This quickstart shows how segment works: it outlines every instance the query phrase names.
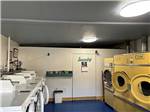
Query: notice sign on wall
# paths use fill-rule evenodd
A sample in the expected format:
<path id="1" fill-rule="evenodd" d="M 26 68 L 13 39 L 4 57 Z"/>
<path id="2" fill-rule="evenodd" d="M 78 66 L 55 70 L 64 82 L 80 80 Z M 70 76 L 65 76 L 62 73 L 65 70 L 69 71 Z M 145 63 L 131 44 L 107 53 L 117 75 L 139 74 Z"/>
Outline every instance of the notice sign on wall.
<path id="1" fill-rule="evenodd" d="M 92 59 L 88 57 L 87 58 L 83 58 L 79 57 L 78 59 L 78 63 L 79 61 L 81 64 L 81 72 L 88 72 L 88 63 L 90 63 Z"/>
<path id="2" fill-rule="evenodd" d="M 84 72 L 88 72 L 88 66 L 87 62 L 81 62 L 81 71 Z"/>

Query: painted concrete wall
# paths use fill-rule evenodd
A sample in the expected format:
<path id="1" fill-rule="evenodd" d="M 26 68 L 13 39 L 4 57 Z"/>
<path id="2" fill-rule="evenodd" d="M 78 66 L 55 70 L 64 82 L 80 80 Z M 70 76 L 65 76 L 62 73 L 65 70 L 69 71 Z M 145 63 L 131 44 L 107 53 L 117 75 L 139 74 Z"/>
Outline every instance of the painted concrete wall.
<path id="1" fill-rule="evenodd" d="M 7 64 L 7 56 L 8 52 L 7 54 L 8 48 L 8 38 L 2 35 L 0 35 L 0 69 L 6 66 Z M 10 40 L 10 50 L 13 50 L 13 48 L 18 48 L 19 44 L 18 46 L 18 43 L 12 40 Z"/>
<path id="2" fill-rule="evenodd" d="M 18 48 L 19 46 L 19 44 L 15 41 L 11 40 L 10 43 L 10 50 L 13 51 L 13 48 Z"/>
<path id="3" fill-rule="evenodd" d="M 125 51 L 123 50 L 119 50 L 103 49 L 80 49 L 62 48 L 55 48 L 29 47 L 19 47 L 19 61 L 20 59 L 23 63 L 23 67 L 30 70 L 34 70 L 39 74 L 37 75 L 45 76 L 46 72 L 46 71 L 50 70 L 54 71 L 55 70 L 71 70 L 73 69 L 72 62 L 73 64 L 72 57 L 73 59 L 73 54 L 94 54 L 95 56 L 95 67 L 96 65 L 95 72 L 95 81 L 92 83 L 95 83 L 95 96 L 102 96 L 102 87 L 101 72 L 103 69 L 103 59 L 106 57 L 111 57 L 115 54 L 122 53 Z M 47 84 L 49 88 L 50 92 L 50 96 L 52 97 L 52 94 L 55 89 L 62 89 L 64 92 L 64 97 L 72 97 L 72 83 L 72 78 L 47 78 Z M 95 55 L 95 50 L 99 51 L 99 55 Z M 48 53 L 50 53 L 50 56 L 47 56 Z M 73 80 L 73 81 L 77 81 L 75 80 Z"/>

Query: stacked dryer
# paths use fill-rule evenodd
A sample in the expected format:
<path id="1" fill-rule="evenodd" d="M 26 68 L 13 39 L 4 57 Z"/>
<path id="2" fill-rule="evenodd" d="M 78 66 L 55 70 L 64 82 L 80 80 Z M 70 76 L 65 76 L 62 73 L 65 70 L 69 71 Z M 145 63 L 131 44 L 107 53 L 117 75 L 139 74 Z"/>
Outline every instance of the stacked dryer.
<path id="1" fill-rule="evenodd" d="M 115 64 L 114 68 L 114 72 L 112 78 L 112 83 L 115 91 L 114 94 L 119 97 L 132 103 L 144 108 L 145 109 L 150 110 L 150 53 L 132 53 L 128 54 L 116 55 L 114 58 L 114 64 Z"/>
<path id="2" fill-rule="evenodd" d="M 104 85 L 105 87 L 110 89 L 111 91 L 112 89 L 112 81 L 113 67 L 113 58 L 105 58 L 104 61 L 104 68 L 103 73 Z"/>
<path id="3" fill-rule="evenodd" d="M 113 67 L 113 58 L 105 58 L 104 61 L 104 66 L 103 75 L 104 89 L 104 101 L 109 105 L 112 107 L 113 107 L 113 98 L 114 100 L 113 93 L 112 81 Z"/>

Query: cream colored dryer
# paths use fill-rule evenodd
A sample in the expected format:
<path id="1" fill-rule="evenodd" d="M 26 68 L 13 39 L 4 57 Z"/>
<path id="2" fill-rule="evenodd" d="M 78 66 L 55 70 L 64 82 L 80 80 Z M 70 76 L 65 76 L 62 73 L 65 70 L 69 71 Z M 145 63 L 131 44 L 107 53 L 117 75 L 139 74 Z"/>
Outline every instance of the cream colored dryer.
<path id="1" fill-rule="evenodd" d="M 128 61 L 122 61 L 124 62 L 128 62 L 125 64 L 126 63 L 121 64 L 120 62 L 117 62 L 121 56 L 117 56 L 119 57 L 115 58 L 114 59 L 115 64 L 114 69 L 114 73 L 112 79 L 112 83 L 115 90 L 115 95 L 131 102 L 144 108 L 145 109 L 150 110 L 150 73 L 150 53 L 131 53 L 133 54 L 129 54 L 125 55 L 128 57 L 124 58 Z M 118 60 L 116 61 L 115 59 L 116 59 Z"/>
<path id="2" fill-rule="evenodd" d="M 112 108 L 114 103 L 113 100 L 114 102 L 113 92 L 112 81 L 113 67 L 113 58 L 105 58 L 104 61 L 104 67 L 103 74 L 104 88 L 104 101 L 109 105 L 110 105 Z"/>
<path id="3" fill-rule="evenodd" d="M 149 111 L 150 109 L 150 52 L 146 52 L 148 53 L 134 53 L 133 59 L 133 63 L 134 67 L 133 67 L 136 74 L 137 75 L 134 75 L 131 79 L 131 83 L 130 81 L 131 87 L 131 92 L 134 98 L 136 99 L 135 102 L 141 106 L 147 108 Z"/>

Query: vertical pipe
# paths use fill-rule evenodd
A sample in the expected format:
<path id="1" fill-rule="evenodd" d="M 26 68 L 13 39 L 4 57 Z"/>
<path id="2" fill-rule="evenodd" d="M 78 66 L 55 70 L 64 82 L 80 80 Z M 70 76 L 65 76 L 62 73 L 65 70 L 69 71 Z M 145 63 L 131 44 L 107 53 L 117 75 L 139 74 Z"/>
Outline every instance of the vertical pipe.
<path id="1" fill-rule="evenodd" d="M 126 45 L 125 43 L 126 47 L 126 52 L 129 53 L 130 53 L 130 41 L 126 41 Z"/>
<path id="2" fill-rule="evenodd" d="M 147 41 L 147 45 L 148 43 L 147 48 L 148 46 L 148 50 L 150 53 L 150 36 L 149 34 Z"/>
<path id="3" fill-rule="evenodd" d="M 8 45 L 7 58 L 7 72 L 9 72 L 10 66 L 10 37 L 8 37 Z"/>
<path id="4" fill-rule="evenodd" d="M 130 53 L 130 49 L 129 45 L 126 45 L 126 52 L 129 53 Z"/>
<path id="5" fill-rule="evenodd" d="M 149 48 L 147 47 L 149 47 L 148 43 L 149 39 L 148 41 L 149 36 L 147 36 L 146 39 L 146 50 L 147 52 Z"/>
<path id="6" fill-rule="evenodd" d="M 148 49 L 148 40 L 146 39 L 148 39 L 145 35 L 141 40 L 141 50 L 142 52 L 146 52 Z"/>

